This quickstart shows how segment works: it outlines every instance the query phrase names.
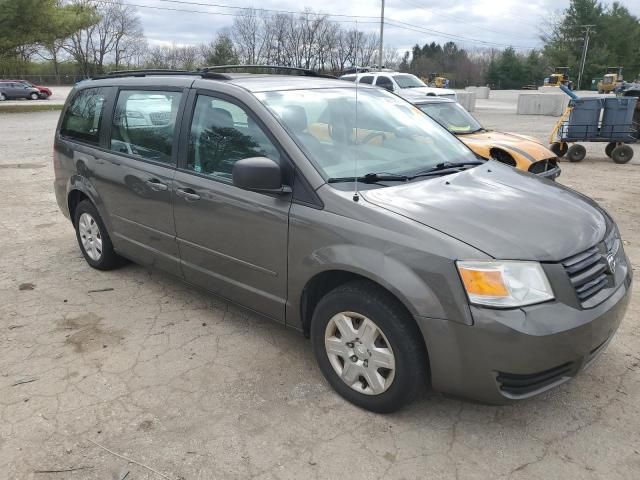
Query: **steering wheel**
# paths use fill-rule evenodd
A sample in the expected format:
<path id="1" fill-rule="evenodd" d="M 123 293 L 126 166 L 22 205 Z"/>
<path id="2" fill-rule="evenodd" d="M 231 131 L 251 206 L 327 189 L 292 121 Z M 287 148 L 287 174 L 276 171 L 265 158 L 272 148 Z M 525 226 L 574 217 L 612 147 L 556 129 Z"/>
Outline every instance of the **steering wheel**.
<path id="1" fill-rule="evenodd" d="M 368 143 L 375 138 L 379 136 L 382 138 L 382 142 L 383 144 L 386 139 L 386 134 L 383 132 L 372 132 L 368 134 L 361 140 L 357 143 L 363 144 Z"/>

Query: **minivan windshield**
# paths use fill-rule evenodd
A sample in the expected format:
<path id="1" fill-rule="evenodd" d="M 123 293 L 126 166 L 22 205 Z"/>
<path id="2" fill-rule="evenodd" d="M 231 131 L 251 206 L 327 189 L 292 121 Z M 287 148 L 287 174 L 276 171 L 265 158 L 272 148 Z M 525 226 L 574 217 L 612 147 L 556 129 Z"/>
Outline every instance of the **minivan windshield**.
<path id="1" fill-rule="evenodd" d="M 478 122 L 474 117 L 465 110 L 462 106 L 455 102 L 436 102 L 416 105 L 416 106 L 451 132 L 455 134 L 465 134 L 474 133 L 483 130 L 482 126 Z"/>
<path id="2" fill-rule="evenodd" d="M 327 179 L 383 173 L 387 175 L 414 175 L 442 164 L 477 163 L 477 157 L 463 144 L 435 121 L 404 100 L 386 91 L 367 87 L 358 89 L 356 114 L 356 88 L 336 88 L 263 92 L 255 94 L 279 119 L 319 171 Z"/>
<path id="3" fill-rule="evenodd" d="M 404 89 L 405 88 L 413 88 L 426 87 L 427 85 L 414 75 L 410 74 L 400 74 L 392 76 L 400 88 Z"/>

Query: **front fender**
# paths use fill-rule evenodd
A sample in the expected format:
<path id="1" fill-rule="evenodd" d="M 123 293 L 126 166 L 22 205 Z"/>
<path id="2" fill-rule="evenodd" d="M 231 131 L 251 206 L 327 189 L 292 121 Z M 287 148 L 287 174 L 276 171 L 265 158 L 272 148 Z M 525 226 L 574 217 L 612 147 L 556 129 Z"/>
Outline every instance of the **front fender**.
<path id="1" fill-rule="evenodd" d="M 288 286 L 286 322 L 294 328 L 303 328 L 301 303 L 306 286 L 321 273 L 332 271 L 345 272 L 358 275 L 380 285 L 398 298 L 411 314 L 471 324 L 472 320 L 467 299 L 455 266 L 455 258 L 477 258 L 485 255 L 473 248 L 440 232 L 368 203 L 363 202 L 355 205 L 347 203 L 342 205 L 358 209 L 358 219 L 340 214 L 293 205 L 290 213 L 288 259 Z M 328 203 L 332 202 L 331 198 L 324 196 Z"/>
<path id="2" fill-rule="evenodd" d="M 392 293 L 406 306 L 413 315 L 421 315 L 417 312 L 428 312 L 432 318 L 446 318 L 447 316 L 443 307 L 435 293 L 411 268 L 384 252 L 352 244 L 342 244 L 324 247 L 311 253 L 308 258 L 307 266 L 311 267 L 309 271 L 314 276 L 322 272 L 339 270 L 359 275 L 379 284 Z"/>

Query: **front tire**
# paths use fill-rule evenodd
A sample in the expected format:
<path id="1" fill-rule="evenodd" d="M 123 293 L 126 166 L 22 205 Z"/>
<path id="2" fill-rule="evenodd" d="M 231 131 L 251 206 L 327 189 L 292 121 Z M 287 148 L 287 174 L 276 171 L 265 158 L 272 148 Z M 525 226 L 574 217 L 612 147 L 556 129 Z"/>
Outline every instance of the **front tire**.
<path id="1" fill-rule="evenodd" d="M 605 154 L 609 157 L 611 158 L 612 151 L 616 148 L 617 144 L 616 142 L 610 142 L 606 145 L 605 150 Z"/>
<path id="2" fill-rule="evenodd" d="M 559 158 L 563 157 L 567 152 L 569 147 L 567 143 L 563 142 L 556 142 L 550 145 L 550 150 Z"/>
<path id="3" fill-rule="evenodd" d="M 84 258 L 91 267 L 101 270 L 110 270 L 120 266 L 122 259 L 115 252 L 106 228 L 95 206 L 89 200 L 83 200 L 77 206 L 74 213 L 74 224 L 76 231 L 77 240 Z"/>
<path id="4" fill-rule="evenodd" d="M 586 155 L 586 151 L 585 147 L 579 144 L 573 144 L 568 150 L 566 155 L 570 162 L 579 162 L 584 159 Z"/>
<path id="5" fill-rule="evenodd" d="M 321 299 L 313 314 L 311 329 L 311 340 L 315 356 L 321 371 L 333 388 L 348 401 L 362 408 L 379 413 L 386 413 L 396 411 L 417 397 L 424 389 L 428 375 L 428 360 L 421 333 L 413 319 L 392 295 L 380 287 L 366 281 L 353 281 L 334 289 Z"/>
<path id="6" fill-rule="evenodd" d="M 37 100 L 41 97 L 36 93 L 34 92 L 30 94 L 30 99 L 33 100 Z"/>

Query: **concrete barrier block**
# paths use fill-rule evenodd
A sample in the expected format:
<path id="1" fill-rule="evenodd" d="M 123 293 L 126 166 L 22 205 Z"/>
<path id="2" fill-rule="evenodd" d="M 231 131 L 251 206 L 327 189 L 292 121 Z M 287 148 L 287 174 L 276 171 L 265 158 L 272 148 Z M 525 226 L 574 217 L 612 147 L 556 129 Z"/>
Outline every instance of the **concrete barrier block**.
<path id="1" fill-rule="evenodd" d="M 488 99 L 490 90 L 489 87 L 483 86 L 467 86 L 464 91 L 473 92 L 476 94 L 476 99 Z"/>
<path id="2" fill-rule="evenodd" d="M 458 103 L 464 107 L 469 113 L 475 110 L 476 98 L 476 93 L 473 91 L 463 91 L 457 93 L 457 99 Z"/>
<path id="3" fill-rule="evenodd" d="M 563 93 L 558 94 L 542 93 L 522 93 L 518 95 L 517 114 L 524 115 L 536 115 L 559 116 L 563 113 L 569 102 L 569 97 Z"/>
<path id="4" fill-rule="evenodd" d="M 490 88 L 485 86 L 479 86 L 481 87 L 477 87 L 476 94 L 476 99 L 488 99 L 490 95 Z"/>
<path id="5" fill-rule="evenodd" d="M 561 91 L 558 86 L 539 86 L 538 88 L 538 92 L 543 93 L 557 93 L 561 92 Z"/>

